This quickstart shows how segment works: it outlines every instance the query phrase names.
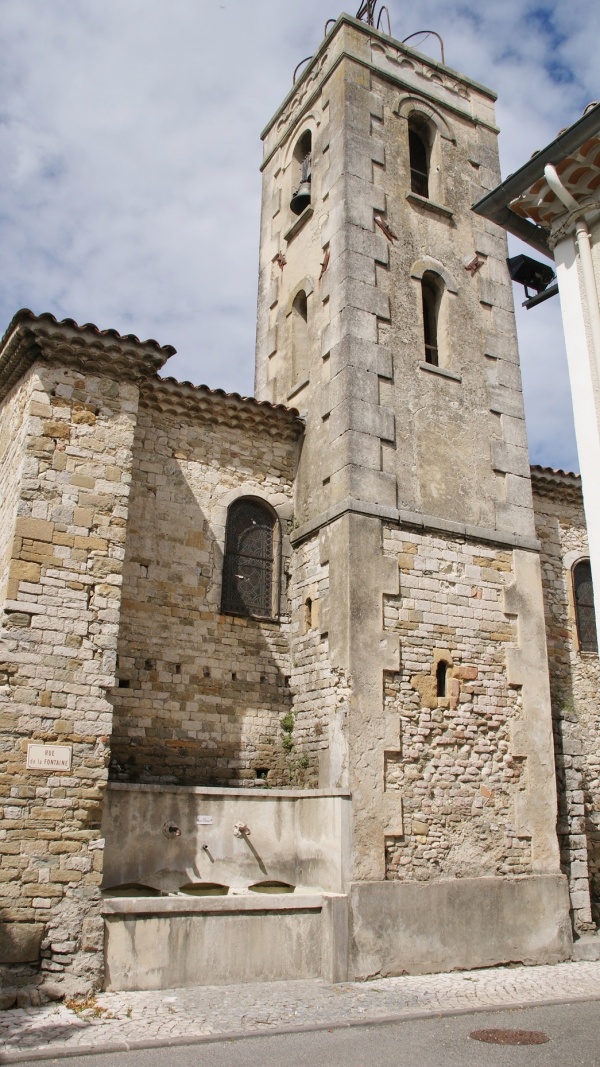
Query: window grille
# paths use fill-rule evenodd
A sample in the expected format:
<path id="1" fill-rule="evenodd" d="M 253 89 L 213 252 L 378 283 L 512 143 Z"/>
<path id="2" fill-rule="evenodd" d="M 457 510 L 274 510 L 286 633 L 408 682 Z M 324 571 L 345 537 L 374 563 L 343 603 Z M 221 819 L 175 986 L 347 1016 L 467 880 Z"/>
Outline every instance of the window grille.
<path id="1" fill-rule="evenodd" d="M 273 605 L 274 537 L 276 519 L 270 511 L 257 501 L 242 499 L 231 506 L 228 513 L 223 574 L 222 612 L 236 615 L 272 618 L 274 614 Z"/>
<path id="2" fill-rule="evenodd" d="M 583 559 L 576 563 L 573 569 L 573 584 L 577 632 L 580 651 L 589 652 L 598 652 L 598 647 L 590 559 Z"/>

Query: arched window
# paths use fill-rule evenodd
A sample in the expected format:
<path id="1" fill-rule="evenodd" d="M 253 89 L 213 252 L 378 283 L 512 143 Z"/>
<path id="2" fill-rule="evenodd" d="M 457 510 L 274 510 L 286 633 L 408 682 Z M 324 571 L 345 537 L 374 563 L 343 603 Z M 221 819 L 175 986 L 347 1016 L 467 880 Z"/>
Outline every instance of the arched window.
<path id="1" fill-rule="evenodd" d="M 421 282 L 425 361 L 435 366 L 439 366 L 438 327 L 438 323 L 442 292 L 442 284 L 438 276 L 431 271 L 427 271 L 423 274 Z"/>
<path id="2" fill-rule="evenodd" d="M 294 214 L 300 215 L 311 202 L 312 158 L 312 135 L 309 129 L 299 139 L 294 149 L 293 158 L 292 183 L 292 197 L 290 203 L 290 208 Z"/>
<path id="3" fill-rule="evenodd" d="M 301 290 L 294 299 L 292 306 L 291 318 L 292 344 L 292 384 L 295 385 L 307 378 L 309 373 L 308 307 L 306 291 Z"/>
<path id="4" fill-rule="evenodd" d="M 408 128 L 411 191 L 429 199 L 429 183 L 431 144 L 431 135 L 427 119 L 415 112 L 409 119 Z"/>
<path id="5" fill-rule="evenodd" d="M 574 565 L 572 573 L 575 613 L 579 650 L 585 652 L 598 652 L 598 647 L 590 559 L 581 559 Z"/>
<path id="6" fill-rule="evenodd" d="M 254 498 L 243 498 L 235 501 L 230 507 L 227 518 L 224 565 L 223 570 L 222 613 L 265 618 L 273 618 L 277 615 L 278 573 L 278 521 L 270 508 Z"/>

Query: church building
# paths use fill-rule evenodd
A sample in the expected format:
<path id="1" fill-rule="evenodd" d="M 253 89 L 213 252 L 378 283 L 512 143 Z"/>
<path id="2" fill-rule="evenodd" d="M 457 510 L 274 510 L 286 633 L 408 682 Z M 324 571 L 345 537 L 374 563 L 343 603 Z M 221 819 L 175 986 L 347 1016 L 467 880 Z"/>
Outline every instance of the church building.
<path id="1" fill-rule="evenodd" d="M 505 233 L 471 208 L 500 182 L 493 92 L 358 19 L 340 15 L 265 129 L 254 399 L 160 376 L 173 348 L 43 314 L 17 312 L 0 346 L 0 975 L 2 988 L 24 1003 L 94 991 L 320 977 L 332 982 L 519 962 L 549 963 L 596 951 L 595 928 L 600 918 L 600 672 L 580 478 L 529 464 Z"/>

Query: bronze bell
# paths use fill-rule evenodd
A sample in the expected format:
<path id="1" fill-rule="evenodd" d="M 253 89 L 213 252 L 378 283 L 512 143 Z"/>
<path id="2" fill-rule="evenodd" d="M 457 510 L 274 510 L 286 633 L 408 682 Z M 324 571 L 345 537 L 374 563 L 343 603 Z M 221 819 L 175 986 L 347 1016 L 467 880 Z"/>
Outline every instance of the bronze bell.
<path id="1" fill-rule="evenodd" d="M 298 188 L 293 194 L 290 203 L 290 208 L 295 215 L 300 215 L 311 202 L 311 185 L 310 181 L 302 181 Z"/>

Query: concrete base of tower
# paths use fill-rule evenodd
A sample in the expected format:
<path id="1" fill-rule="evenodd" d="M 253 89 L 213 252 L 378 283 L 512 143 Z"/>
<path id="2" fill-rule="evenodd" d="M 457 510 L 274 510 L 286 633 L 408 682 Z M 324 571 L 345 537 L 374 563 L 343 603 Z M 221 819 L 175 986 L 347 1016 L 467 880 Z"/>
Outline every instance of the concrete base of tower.
<path id="1" fill-rule="evenodd" d="M 349 977 L 357 980 L 406 974 L 432 973 L 492 966 L 512 962 L 532 964 L 555 963 L 569 959 L 573 951 L 567 883 L 563 875 L 535 875 L 510 879 L 493 877 L 453 879 L 427 883 L 373 882 L 354 883 L 350 889 Z"/>

